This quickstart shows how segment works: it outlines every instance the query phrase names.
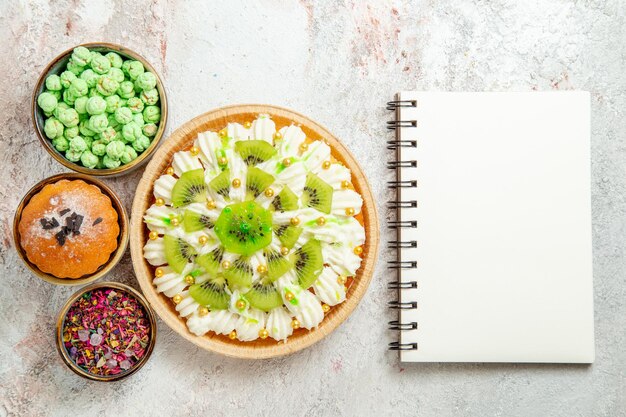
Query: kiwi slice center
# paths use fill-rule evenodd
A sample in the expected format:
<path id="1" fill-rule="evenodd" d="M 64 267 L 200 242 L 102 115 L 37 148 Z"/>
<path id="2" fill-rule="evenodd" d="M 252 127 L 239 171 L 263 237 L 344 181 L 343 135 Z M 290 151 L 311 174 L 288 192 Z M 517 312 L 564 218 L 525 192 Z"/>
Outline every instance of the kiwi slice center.
<path id="1" fill-rule="evenodd" d="M 226 250 L 230 252 L 248 256 L 269 245 L 272 239 L 272 212 L 266 209 L 252 201 L 247 201 L 226 206 L 222 211 L 215 224 L 214 230 Z"/>

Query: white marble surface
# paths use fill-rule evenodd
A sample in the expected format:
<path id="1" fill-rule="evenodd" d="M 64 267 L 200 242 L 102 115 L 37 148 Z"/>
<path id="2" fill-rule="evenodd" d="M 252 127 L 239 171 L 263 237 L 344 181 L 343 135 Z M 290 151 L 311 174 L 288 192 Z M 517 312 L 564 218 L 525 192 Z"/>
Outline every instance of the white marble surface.
<path id="1" fill-rule="evenodd" d="M 2 170 L 0 181 L 0 416 L 105 415 L 275 415 L 309 416 L 334 415 L 617 416 L 626 414 L 626 198 L 626 118 L 626 9 L 620 0 L 554 1 L 479 0 L 403 1 L 184 1 L 124 2 L 120 0 L 26 1 L 0 1 L 0 158 Z M 99 40 L 120 43 L 140 52 L 154 64 L 167 84 L 171 115 L 168 132 L 199 113 L 226 104 L 252 102 L 285 105 L 319 120 L 344 141 L 365 168 L 375 195 L 380 196 L 381 221 L 388 217 L 382 202 L 389 196 L 384 184 L 391 177 L 384 167 L 387 113 L 383 103 L 400 89 L 457 90 L 521 90 L 584 89 L 592 92 L 592 179 L 597 361 L 593 366 L 542 365 L 444 364 L 403 366 L 384 347 L 393 336 L 384 325 L 393 315 L 384 307 L 393 294 L 386 290 L 384 261 L 392 255 L 383 249 L 371 288 L 350 319 L 324 341 L 300 353 L 277 360 L 241 361 L 210 354 L 181 339 L 161 323 L 158 343 L 150 362 L 136 375 L 121 383 L 103 384 L 84 381 L 66 370 L 53 347 L 54 315 L 74 289 L 51 286 L 30 275 L 17 258 L 10 235 L 13 212 L 23 194 L 38 180 L 64 170 L 38 144 L 29 115 L 29 97 L 40 70 L 59 52 L 78 43 Z M 140 173 L 108 181 L 123 197 L 128 209 Z M 109 277 L 136 286 L 128 254 Z"/>

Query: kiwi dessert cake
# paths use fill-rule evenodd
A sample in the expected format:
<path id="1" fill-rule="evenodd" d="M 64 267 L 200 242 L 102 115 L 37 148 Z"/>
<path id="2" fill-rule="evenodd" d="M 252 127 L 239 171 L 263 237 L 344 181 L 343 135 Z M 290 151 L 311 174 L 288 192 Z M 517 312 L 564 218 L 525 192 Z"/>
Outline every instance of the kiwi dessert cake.
<path id="1" fill-rule="evenodd" d="M 346 292 L 361 264 L 365 231 L 358 218 L 363 202 L 361 197 L 352 187 L 350 170 L 332 158 L 330 148 L 324 141 L 308 138 L 300 127 L 292 124 L 278 129 L 269 115 L 260 115 L 253 122 L 229 124 L 218 132 L 211 131 L 200 133 L 189 150 L 174 153 L 171 167 L 153 183 L 154 202 L 145 212 L 144 221 L 150 233 L 143 249 L 144 258 L 155 268 L 153 282 L 157 291 L 171 298 L 179 315 L 186 319 L 188 330 L 199 336 L 212 332 L 245 342 L 268 337 L 284 342 L 297 328 L 312 330 L 321 323 L 327 311 L 346 300 Z"/>

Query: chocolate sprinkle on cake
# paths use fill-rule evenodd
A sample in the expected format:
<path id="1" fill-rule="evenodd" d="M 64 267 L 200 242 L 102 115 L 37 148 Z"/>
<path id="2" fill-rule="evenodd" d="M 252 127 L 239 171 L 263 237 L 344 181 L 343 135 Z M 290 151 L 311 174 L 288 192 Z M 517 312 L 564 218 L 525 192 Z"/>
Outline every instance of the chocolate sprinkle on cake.
<path id="1" fill-rule="evenodd" d="M 93 222 L 92 226 L 94 226 L 102 222 L 104 220 L 100 217 L 99 217 Z"/>

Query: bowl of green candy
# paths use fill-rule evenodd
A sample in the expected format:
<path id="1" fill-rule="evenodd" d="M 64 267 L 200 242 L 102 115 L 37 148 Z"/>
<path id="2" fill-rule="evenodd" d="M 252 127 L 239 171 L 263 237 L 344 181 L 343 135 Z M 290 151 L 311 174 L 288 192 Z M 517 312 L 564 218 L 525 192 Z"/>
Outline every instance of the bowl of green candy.
<path id="1" fill-rule="evenodd" d="M 68 168 L 84 174 L 99 176 L 116 176 L 130 172 L 147 162 L 156 149 L 163 135 L 167 120 L 167 100 L 162 82 L 155 70 L 142 56 L 122 46 L 106 43 L 91 43 L 79 45 L 64 52 L 54 59 L 43 71 L 35 88 L 32 101 L 32 115 L 35 129 L 42 144 L 55 159 Z"/>

